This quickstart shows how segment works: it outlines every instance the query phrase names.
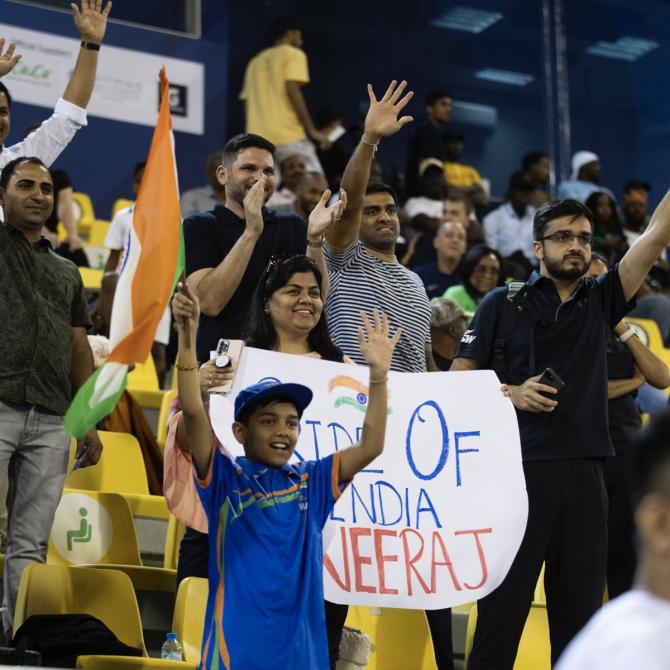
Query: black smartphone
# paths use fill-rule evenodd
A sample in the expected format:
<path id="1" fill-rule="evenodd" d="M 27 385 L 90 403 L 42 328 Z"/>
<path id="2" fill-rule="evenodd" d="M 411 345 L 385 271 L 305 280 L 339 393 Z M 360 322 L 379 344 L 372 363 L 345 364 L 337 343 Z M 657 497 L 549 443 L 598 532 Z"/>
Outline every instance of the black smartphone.
<path id="1" fill-rule="evenodd" d="M 550 367 L 547 367 L 542 374 L 538 381 L 541 384 L 553 387 L 559 392 L 565 387 L 565 383 L 554 369 Z M 555 394 L 547 394 L 548 397 L 555 397 Z"/>

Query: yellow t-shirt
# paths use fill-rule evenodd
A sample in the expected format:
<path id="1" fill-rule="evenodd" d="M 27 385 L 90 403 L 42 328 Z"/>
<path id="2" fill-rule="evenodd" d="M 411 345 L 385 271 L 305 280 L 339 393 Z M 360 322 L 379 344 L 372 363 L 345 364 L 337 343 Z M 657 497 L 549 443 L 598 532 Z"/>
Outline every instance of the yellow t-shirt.
<path id="1" fill-rule="evenodd" d="M 447 184 L 459 187 L 469 187 L 481 182 L 481 178 L 478 172 L 474 167 L 452 162 L 445 162 L 444 172 Z"/>
<path id="2" fill-rule="evenodd" d="M 295 81 L 304 84 L 309 82 L 308 64 L 306 55 L 301 49 L 288 45 L 278 45 L 264 50 L 254 57 L 247 66 L 240 98 L 246 101 L 246 131 L 261 135 L 278 146 L 282 146 L 305 139 L 305 132 L 288 98 L 285 85 L 286 81 Z"/>

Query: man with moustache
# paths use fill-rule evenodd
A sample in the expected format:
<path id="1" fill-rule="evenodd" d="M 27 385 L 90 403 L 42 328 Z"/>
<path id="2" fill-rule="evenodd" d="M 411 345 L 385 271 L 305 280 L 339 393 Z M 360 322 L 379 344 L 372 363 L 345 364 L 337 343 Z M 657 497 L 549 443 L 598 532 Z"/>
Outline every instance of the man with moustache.
<path id="1" fill-rule="evenodd" d="M 222 164 L 217 169 L 217 179 L 225 185 L 226 201 L 209 212 L 197 214 L 186 219 L 184 226 L 187 284 L 198 295 L 202 313 L 197 338 L 197 353 L 199 361 L 207 361 L 219 338 L 242 339 L 246 324 L 247 310 L 256 287 L 271 257 L 306 253 L 307 230 L 304 220 L 293 213 L 277 212 L 265 207 L 275 188 L 274 145 L 260 135 L 240 134 L 230 139 L 223 149 Z"/>
<path id="2" fill-rule="evenodd" d="M 603 460 L 614 455 L 608 429 L 606 335 L 632 307 L 632 301 L 649 269 L 670 240 L 670 192 L 658 207 L 647 230 L 613 269 L 598 279 L 584 277 L 592 259 L 593 223 L 591 211 L 575 199 L 545 203 L 535 214 L 533 251 L 541 266 L 515 296 L 506 286 L 493 291 L 482 300 L 450 370 L 495 369 L 503 383 L 502 389 L 516 407 L 530 512 L 525 535 L 513 565 L 499 588 L 478 603 L 478 618 L 469 670 L 511 669 L 541 568 L 545 562 L 545 587 L 550 630 L 552 663 L 602 603 L 606 575 L 607 501 L 603 478 Z M 560 391 L 539 381 L 544 369 L 552 367 L 566 384 Z"/>

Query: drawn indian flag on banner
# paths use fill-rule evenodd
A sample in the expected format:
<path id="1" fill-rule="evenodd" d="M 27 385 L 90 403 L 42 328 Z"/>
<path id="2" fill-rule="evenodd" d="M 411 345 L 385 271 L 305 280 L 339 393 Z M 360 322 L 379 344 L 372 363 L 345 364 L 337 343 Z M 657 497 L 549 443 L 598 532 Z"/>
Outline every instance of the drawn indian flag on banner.
<path id="1" fill-rule="evenodd" d="M 160 72 L 160 110 L 134 212 L 129 242 L 114 298 L 110 334 L 111 353 L 106 362 L 89 378 L 76 395 L 65 417 L 65 429 L 71 436 L 80 437 L 113 410 L 126 385 L 128 368 L 132 363 L 143 363 L 149 355 L 159 322 L 184 266 L 184 256 L 178 183 L 169 102 L 168 81 L 163 67 Z"/>
<path id="2" fill-rule="evenodd" d="M 348 405 L 356 409 L 365 414 L 367 407 L 369 388 L 351 376 L 344 375 L 340 375 L 331 379 L 328 384 L 328 389 L 331 393 L 336 389 L 342 389 L 341 394 L 334 401 L 334 407 L 339 407 L 343 405 Z M 391 415 L 393 411 L 390 405 L 387 410 L 387 414 Z"/>

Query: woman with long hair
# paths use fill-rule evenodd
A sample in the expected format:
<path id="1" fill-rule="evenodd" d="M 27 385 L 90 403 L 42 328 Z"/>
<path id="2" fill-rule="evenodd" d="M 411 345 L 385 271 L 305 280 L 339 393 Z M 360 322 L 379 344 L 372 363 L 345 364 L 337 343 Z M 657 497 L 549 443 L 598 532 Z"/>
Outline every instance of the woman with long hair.
<path id="1" fill-rule="evenodd" d="M 594 236 L 592 251 L 602 254 L 610 267 L 622 258 L 628 248 L 627 241 L 621 223 L 614 200 L 607 193 L 596 191 L 588 197 L 585 204 L 592 211 L 594 222 Z"/>

